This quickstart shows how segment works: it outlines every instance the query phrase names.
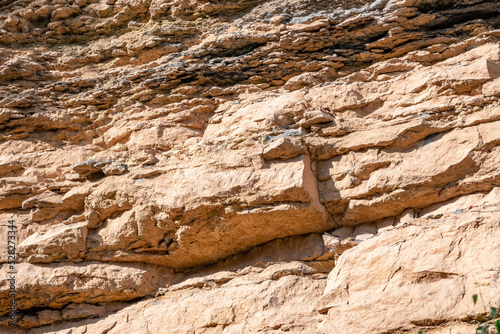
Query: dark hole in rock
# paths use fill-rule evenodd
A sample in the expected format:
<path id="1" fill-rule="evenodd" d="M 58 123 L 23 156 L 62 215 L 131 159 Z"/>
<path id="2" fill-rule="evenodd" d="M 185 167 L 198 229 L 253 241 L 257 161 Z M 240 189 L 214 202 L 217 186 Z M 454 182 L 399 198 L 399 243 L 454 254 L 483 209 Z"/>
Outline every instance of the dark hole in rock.
<path id="1" fill-rule="evenodd" d="M 92 181 L 96 181 L 100 180 L 106 176 L 102 171 L 98 171 L 93 173 L 88 176 L 88 180 Z"/>

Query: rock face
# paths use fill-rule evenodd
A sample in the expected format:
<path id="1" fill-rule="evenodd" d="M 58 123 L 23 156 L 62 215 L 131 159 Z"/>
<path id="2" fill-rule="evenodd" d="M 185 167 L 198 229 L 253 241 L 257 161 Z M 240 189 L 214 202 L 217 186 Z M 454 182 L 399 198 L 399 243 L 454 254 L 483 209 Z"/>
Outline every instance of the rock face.
<path id="1" fill-rule="evenodd" d="M 261 1 L 135 0 L 0 0 L 0 244 L 1 279 L 0 284 L 0 333 L 403 333 L 473 333 L 479 325 L 495 333 L 490 307 L 500 307 L 500 6 L 496 0 Z M 10 325 L 8 234 L 12 218 L 16 226 L 16 325 Z"/>

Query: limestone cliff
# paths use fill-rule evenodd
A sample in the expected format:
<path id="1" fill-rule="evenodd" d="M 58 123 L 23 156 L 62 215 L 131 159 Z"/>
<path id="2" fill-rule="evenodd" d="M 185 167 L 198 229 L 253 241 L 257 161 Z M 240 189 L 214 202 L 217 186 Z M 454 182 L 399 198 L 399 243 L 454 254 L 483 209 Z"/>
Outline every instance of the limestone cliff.
<path id="1" fill-rule="evenodd" d="M 118 334 L 204 333 L 473 333 L 479 325 L 496 334 L 490 307 L 500 307 L 500 3 L 496 0 L 73 0 L 0 0 L 0 254 L 2 277 L 0 284 L 0 333 Z M 8 244 L 9 224 L 16 225 L 15 325 L 11 325 Z"/>

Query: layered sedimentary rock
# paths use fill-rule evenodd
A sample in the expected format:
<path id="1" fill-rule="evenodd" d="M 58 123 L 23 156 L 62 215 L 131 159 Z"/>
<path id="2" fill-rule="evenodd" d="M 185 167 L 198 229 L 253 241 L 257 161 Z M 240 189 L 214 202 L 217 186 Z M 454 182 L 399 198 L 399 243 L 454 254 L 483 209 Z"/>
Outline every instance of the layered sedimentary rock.
<path id="1" fill-rule="evenodd" d="M 479 326 L 494 329 L 490 307 L 500 307 L 500 147 L 500 7 L 496 0 L 438 1 L 431 0 L 371 1 L 237 1 L 89 0 L 57 1 L 0 0 L 0 228 L 2 275 L 0 286 L 0 331 L 7 333 L 394 333 L 472 333 Z M 10 219 L 17 225 L 16 326 L 9 325 L 8 235 Z"/>

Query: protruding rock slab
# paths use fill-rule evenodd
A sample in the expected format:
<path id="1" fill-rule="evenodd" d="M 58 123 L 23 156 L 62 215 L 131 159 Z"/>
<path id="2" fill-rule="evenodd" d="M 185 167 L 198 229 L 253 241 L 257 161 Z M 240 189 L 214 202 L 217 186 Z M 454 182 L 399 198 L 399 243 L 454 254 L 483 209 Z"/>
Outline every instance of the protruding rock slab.
<path id="1" fill-rule="evenodd" d="M 95 260 L 118 261 L 142 261 L 176 267 L 189 267 L 216 262 L 230 255 L 248 250 L 255 246 L 277 238 L 325 231 L 334 227 L 329 214 L 319 201 L 316 178 L 311 167 L 312 162 L 306 154 L 289 160 L 268 162 L 266 169 L 240 168 L 236 170 L 214 171 L 205 167 L 189 168 L 161 175 L 154 179 L 144 181 L 144 187 L 136 187 L 136 193 L 128 191 L 134 185 L 120 185 L 112 183 L 100 187 L 90 196 L 89 205 L 103 217 L 110 215 L 117 218 L 107 218 L 102 227 L 89 233 L 88 241 L 89 251 L 87 257 Z M 132 207 L 136 208 L 122 213 L 118 212 Z M 155 207 L 149 211 L 143 207 Z"/>
<path id="2" fill-rule="evenodd" d="M 96 303 L 118 301 L 127 301 L 154 294 L 158 285 L 165 285 L 170 283 L 173 276 L 172 272 L 164 268 L 153 268 L 149 266 L 132 264 L 123 265 L 95 263 L 70 264 L 66 263 L 53 263 L 45 265 L 38 265 L 22 263 L 16 266 L 17 271 L 16 280 L 16 298 L 18 311 L 34 308 L 46 308 L 59 309 L 70 303 Z M 1 293 L 0 308 L 2 314 L 7 313 L 9 301 L 7 281 L 3 280 L 0 284 Z M 2 270 L 7 271 L 7 265 L 3 265 Z"/>

